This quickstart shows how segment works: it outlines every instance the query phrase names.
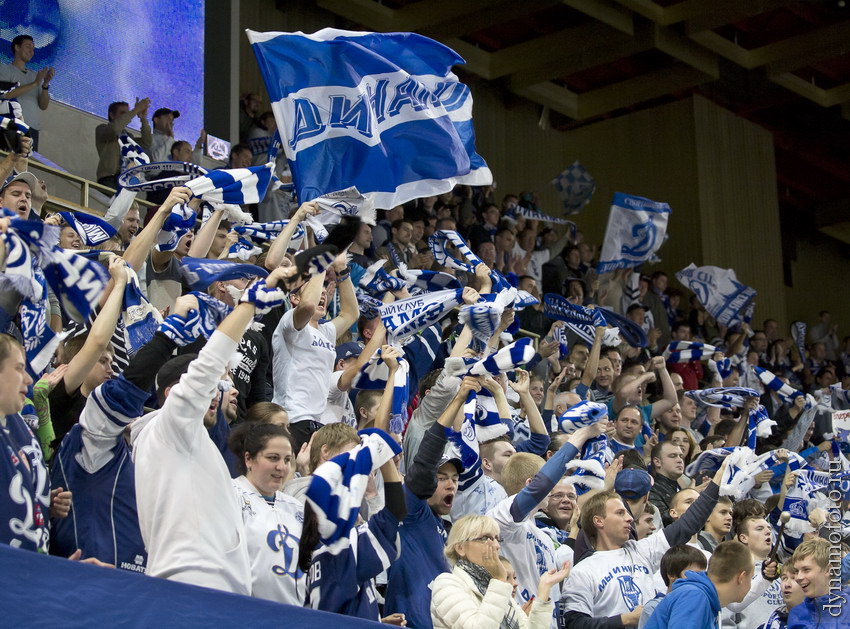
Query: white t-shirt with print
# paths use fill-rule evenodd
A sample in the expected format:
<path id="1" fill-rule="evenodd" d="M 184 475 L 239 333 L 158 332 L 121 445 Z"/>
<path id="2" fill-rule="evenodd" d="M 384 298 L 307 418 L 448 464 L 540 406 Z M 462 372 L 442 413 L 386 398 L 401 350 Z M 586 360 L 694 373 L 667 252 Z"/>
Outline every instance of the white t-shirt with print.
<path id="1" fill-rule="evenodd" d="M 338 387 L 339 381 L 344 371 L 335 371 L 332 375 L 327 397 L 327 404 L 323 413 L 319 421 L 324 425 L 335 423 L 344 423 L 355 428 L 357 427 L 357 420 L 355 410 L 348 391 L 341 391 Z"/>
<path id="2" fill-rule="evenodd" d="M 614 616 L 630 612 L 652 599 L 656 593 L 654 574 L 659 569 L 662 556 L 670 547 L 662 530 L 640 541 L 628 540 L 622 549 L 596 552 L 576 565 L 562 586 L 564 609 L 583 613 L 598 618 Z"/>
<path id="3" fill-rule="evenodd" d="M 336 328 L 332 322 L 320 323 L 317 329 L 309 323 L 301 330 L 296 330 L 293 323 L 295 308 L 285 313 L 274 332 L 272 339 L 273 365 L 274 402 L 280 405 L 288 412 L 290 424 L 306 420 L 320 421 L 327 403 L 327 395 L 330 388 L 335 356 Z"/>

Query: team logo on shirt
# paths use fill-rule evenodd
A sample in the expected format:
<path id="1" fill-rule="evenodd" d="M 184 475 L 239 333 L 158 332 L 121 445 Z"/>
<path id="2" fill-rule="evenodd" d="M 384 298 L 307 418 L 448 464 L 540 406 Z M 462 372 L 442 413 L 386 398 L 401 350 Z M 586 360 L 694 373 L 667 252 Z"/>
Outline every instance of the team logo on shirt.
<path id="1" fill-rule="evenodd" d="M 287 527 L 279 524 L 276 528 L 271 530 L 267 536 L 267 543 L 271 550 L 275 552 L 282 552 L 283 558 L 282 565 L 276 565 L 272 567 L 272 571 L 279 576 L 289 576 L 298 579 L 304 576 L 304 572 L 298 567 L 298 553 L 300 542 L 300 538 L 290 533 Z"/>
<path id="2" fill-rule="evenodd" d="M 641 593 L 642 593 L 640 588 L 635 582 L 631 576 L 627 575 L 622 575 L 617 577 L 618 582 L 621 594 L 625 603 L 630 611 L 632 611 L 639 605 Z"/>

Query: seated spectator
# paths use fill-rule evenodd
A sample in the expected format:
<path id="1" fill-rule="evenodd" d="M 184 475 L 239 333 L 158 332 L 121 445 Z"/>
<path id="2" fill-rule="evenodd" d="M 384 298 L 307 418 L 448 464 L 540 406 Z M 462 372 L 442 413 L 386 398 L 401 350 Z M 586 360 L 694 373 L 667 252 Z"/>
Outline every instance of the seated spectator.
<path id="1" fill-rule="evenodd" d="M 452 572 L 439 575 L 432 584 L 431 616 L 435 628 L 456 628 L 478 626 L 500 626 L 506 623 L 512 627 L 544 629 L 550 625 L 554 606 L 550 596 L 553 587 L 569 575 L 569 565 L 560 570 L 552 569 L 541 576 L 530 611 L 525 613 L 512 596 L 512 588 L 505 565 L 499 557 L 499 527 L 493 519 L 485 516 L 469 515 L 458 520 L 453 527 L 446 544 L 445 554 L 453 568 Z"/>
<path id="2" fill-rule="evenodd" d="M 750 589 L 750 581 L 753 575 L 753 569 L 748 552 L 739 542 L 730 541 L 719 544 L 709 561 L 707 573 L 686 571 L 684 579 L 680 579 L 673 584 L 670 592 L 657 607 L 646 625 L 647 629 L 665 629 L 669 627 L 696 627 L 708 629 L 719 628 L 718 619 L 720 610 L 731 603 L 742 601 Z"/>

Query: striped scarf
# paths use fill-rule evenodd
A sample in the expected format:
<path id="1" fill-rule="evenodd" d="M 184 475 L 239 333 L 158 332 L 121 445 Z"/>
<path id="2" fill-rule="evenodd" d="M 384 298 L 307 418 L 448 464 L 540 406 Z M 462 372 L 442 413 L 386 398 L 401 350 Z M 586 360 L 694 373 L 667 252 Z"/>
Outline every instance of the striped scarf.
<path id="1" fill-rule="evenodd" d="M 462 290 L 446 290 L 433 293 L 428 293 L 382 305 L 379 310 L 382 321 L 387 331 L 388 338 L 393 342 L 399 342 L 428 327 L 441 320 L 450 314 L 453 308 L 461 302 Z"/>
<path id="2" fill-rule="evenodd" d="M 475 376 L 484 375 L 497 376 L 502 373 L 511 371 L 525 364 L 534 357 L 535 351 L 530 338 L 522 338 L 485 358 L 472 364 L 467 371 L 467 375 Z"/>
<path id="3" fill-rule="evenodd" d="M 730 409 L 743 407 L 747 397 L 760 397 L 760 394 L 754 389 L 742 387 L 719 387 L 706 389 L 686 391 L 685 395 L 701 405 Z"/>
<path id="4" fill-rule="evenodd" d="M 193 228 L 197 217 L 195 212 L 190 208 L 188 204 L 178 204 L 172 208 L 170 215 L 167 217 L 160 231 L 157 236 L 156 250 L 162 252 L 175 250 L 181 238 Z"/>
<path id="5" fill-rule="evenodd" d="M 314 471 L 306 493 L 306 498 L 316 514 L 320 536 L 322 543 L 331 546 L 336 542 L 346 541 L 350 532 L 355 526 L 366 489 L 368 480 L 372 472 L 401 452 L 401 448 L 390 435 L 378 429 L 360 430 L 361 444 L 349 452 L 342 453 L 322 464 Z"/>
<path id="6" fill-rule="evenodd" d="M 262 166 L 243 168 L 214 170 L 185 183 L 195 196 L 210 202 L 229 203 L 240 205 L 260 203 L 263 199 L 270 184 L 274 163 L 269 163 Z"/>
<path id="7" fill-rule="evenodd" d="M 398 291 L 405 287 L 404 282 L 400 279 L 391 275 L 383 268 L 387 261 L 382 259 L 369 266 L 359 282 L 361 288 L 374 297 L 381 298 L 384 293 Z"/>
<path id="8" fill-rule="evenodd" d="M 698 342 L 678 341 L 674 341 L 669 344 L 662 354 L 668 363 L 686 363 L 710 358 L 717 350 L 714 346 Z"/>
<path id="9" fill-rule="evenodd" d="M 472 251 L 465 241 L 455 230 L 441 230 L 434 233 L 429 239 L 428 244 L 436 263 L 443 267 L 474 274 L 475 267 L 482 263 L 481 259 Z M 452 243 L 461 255 L 463 259 L 456 258 L 448 252 L 447 247 L 448 243 Z"/>
<path id="10" fill-rule="evenodd" d="M 142 147 L 130 136 L 126 132 L 118 135 L 118 141 L 120 149 L 121 160 L 121 164 L 120 168 L 122 172 L 139 164 L 150 164 L 150 159 Z"/>
<path id="11" fill-rule="evenodd" d="M 593 344 L 595 337 L 595 327 L 603 327 L 607 325 L 604 314 L 597 308 L 592 309 L 571 303 L 564 297 L 558 294 L 548 293 L 544 295 L 544 313 L 549 317 L 556 320 L 564 321 L 568 327 L 587 343 Z"/>
<path id="12" fill-rule="evenodd" d="M 399 356 L 398 361 L 399 367 L 394 374 L 393 389 L 389 429 L 391 433 L 402 434 L 407 423 L 407 411 L 409 396 L 409 362 L 404 358 Z M 386 364 L 381 358 L 381 352 L 379 348 L 367 364 L 363 365 L 352 381 L 352 389 L 384 391 L 389 377 L 389 369 Z"/>
<path id="13" fill-rule="evenodd" d="M 797 398 L 805 394 L 786 384 L 770 371 L 757 366 L 752 366 L 759 379 L 766 388 L 776 392 L 782 402 L 786 404 L 792 405 Z M 811 400 L 807 399 L 805 408 L 811 408 L 813 404 Z"/>

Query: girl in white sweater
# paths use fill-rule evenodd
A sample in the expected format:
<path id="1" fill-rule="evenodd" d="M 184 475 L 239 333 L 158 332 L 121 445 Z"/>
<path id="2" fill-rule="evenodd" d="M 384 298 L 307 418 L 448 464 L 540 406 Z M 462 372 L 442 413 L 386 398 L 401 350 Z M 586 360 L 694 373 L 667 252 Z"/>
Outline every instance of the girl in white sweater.
<path id="1" fill-rule="evenodd" d="M 566 562 L 561 570 L 552 570 L 541 576 L 537 594 L 528 614 L 512 599 L 512 586 L 508 580 L 506 568 L 499 558 L 500 543 L 498 522 L 487 516 L 470 515 L 455 521 L 447 540 L 445 554 L 453 568 L 452 572 L 439 575 L 431 585 L 432 592 L 431 611 L 434 629 L 546 629 L 550 626 L 554 607 L 549 595 L 552 587 L 567 578 L 570 565 Z"/>

